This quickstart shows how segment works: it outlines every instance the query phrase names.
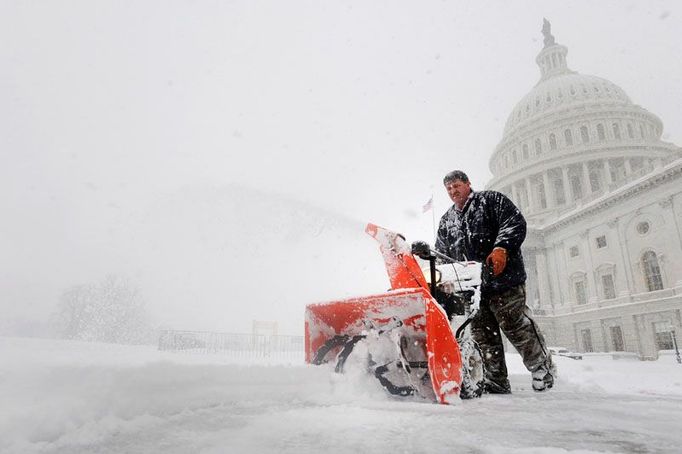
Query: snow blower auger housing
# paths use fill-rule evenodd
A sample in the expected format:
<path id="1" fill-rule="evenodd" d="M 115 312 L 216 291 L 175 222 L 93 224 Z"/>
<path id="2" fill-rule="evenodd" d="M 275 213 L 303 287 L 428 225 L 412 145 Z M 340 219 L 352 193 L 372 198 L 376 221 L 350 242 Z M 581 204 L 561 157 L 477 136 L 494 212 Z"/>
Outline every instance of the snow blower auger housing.
<path id="1" fill-rule="evenodd" d="M 378 241 L 392 288 L 383 294 L 308 305 L 305 314 L 305 357 L 307 363 L 320 364 L 335 361 L 335 372 L 342 372 L 349 357 L 361 357 L 368 372 L 374 375 L 389 393 L 399 396 L 418 396 L 442 403 L 448 403 L 460 398 L 460 390 L 463 398 L 480 396 L 480 392 L 471 393 L 466 380 L 469 376 L 467 364 L 463 365 L 460 348 L 445 311 L 432 296 L 435 292 L 435 272 L 432 264 L 429 285 L 404 236 L 369 223 L 365 231 Z"/>

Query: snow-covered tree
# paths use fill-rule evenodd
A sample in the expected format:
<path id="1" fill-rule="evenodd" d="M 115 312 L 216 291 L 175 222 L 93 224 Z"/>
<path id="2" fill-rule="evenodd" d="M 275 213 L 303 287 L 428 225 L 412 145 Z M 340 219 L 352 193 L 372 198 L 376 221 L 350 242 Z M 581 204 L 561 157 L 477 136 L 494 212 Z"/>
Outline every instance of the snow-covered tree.
<path id="1" fill-rule="evenodd" d="M 144 300 L 142 299 L 138 288 L 127 279 L 116 275 L 109 275 L 99 283 L 73 286 L 65 291 L 61 296 L 56 313 L 53 316 L 53 322 L 60 338 L 117 343 L 144 343 L 149 341 L 151 337 L 151 330 L 148 323 Z"/>

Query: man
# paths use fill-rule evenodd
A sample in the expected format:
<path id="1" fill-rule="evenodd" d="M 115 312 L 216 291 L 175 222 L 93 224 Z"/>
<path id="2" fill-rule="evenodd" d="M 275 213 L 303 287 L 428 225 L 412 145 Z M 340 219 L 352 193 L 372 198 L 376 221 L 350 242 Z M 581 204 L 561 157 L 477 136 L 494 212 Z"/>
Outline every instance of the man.
<path id="1" fill-rule="evenodd" d="M 455 170 L 444 176 L 444 185 L 454 205 L 444 214 L 440 221 L 436 243 L 436 250 L 456 260 L 473 260 L 484 264 L 480 309 L 471 326 L 473 338 L 482 350 L 486 371 L 485 388 L 488 393 L 511 394 L 500 329 L 520 353 L 525 366 L 532 374 L 532 388 L 537 391 L 543 391 L 553 386 L 555 372 L 550 353 L 537 326 L 531 317 L 530 311 L 525 302 L 525 285 L 526 275 L 520 247 L 526 237 L 526 221 L 513 202 L 504 195 L 495 191 L 472 191 L 468 177 L 463 171 Z"/>

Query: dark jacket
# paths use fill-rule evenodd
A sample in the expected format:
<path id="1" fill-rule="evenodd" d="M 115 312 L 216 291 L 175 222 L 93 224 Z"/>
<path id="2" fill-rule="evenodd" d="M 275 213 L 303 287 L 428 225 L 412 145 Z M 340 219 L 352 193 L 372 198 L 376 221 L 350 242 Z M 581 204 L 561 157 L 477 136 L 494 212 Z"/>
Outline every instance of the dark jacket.
<path id="1" fill-rule="evenodd" d="M 520 248 L 526 236 L 526 221 L 512 201 L 503 194 L 495 191 L 472 191 L 461 212 L 453 205 L 440 219 L 436 244 L 436 250 L 458 261 L 467 260 L 477 261 L 484 264 L 483 281 L 481 289 L 483 293 L 499 293 L 526 282 L 526 274 Z M 494 277 L 485 270 L 486 259 L 494 247 L 501 247 L 507 250 L 508 256 L 506 267 L 499 276 Z"/>

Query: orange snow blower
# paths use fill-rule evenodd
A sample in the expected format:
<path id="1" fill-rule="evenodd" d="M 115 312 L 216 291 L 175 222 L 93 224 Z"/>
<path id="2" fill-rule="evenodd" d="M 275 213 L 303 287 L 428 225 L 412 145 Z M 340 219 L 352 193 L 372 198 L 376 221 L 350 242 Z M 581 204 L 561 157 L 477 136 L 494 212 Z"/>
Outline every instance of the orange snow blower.
<path id="1" fill-rule="evenodd" d="M 441 403 L 450 403 L 455 399 L 481 396 L 483 382 L 482 363 L 479 351 L 464 328 L 476 313 L 466 310 L 469 317 L 457 332 L 458 339 L 453 332 L 448 315 L 432 295 L 442 293 L 436 287 L 436 275 L 443 273 L 435 268 L 435 255 L 441 255 L 431 250 L 426 243 L 416 243 L 411 248 L 403 236 L 369 223 L 364 231 L 378 241 L 392 288 L 386 293 L 337 301 L 308 305 L 305 314 L 305 357 L 307 363 L 320 364 L 336 361 L 335 372 L 343 372 L 350 358 L 354 358 L 373 375 L 390 394 L 401 396 L 418 396 Z M 451 294 L 464 301 L 468 309 L 480 281 L 480 263 L 469 262 L 464 264 L 459 263 L 459 275 L 455 269 L 459 291 Z M 430 282 L 426 279 L 412 251 L 421 257 L 430 259 Z M 476 271 L 468 282 L 474 285 L 462 285 L 461 277 L 467 266 Z M 459 341 L 465 343 L 461 348 L 466 354 L 463 363 Z M 418 244 L 422 246 L 420 254 L 414 248 Z"/>

